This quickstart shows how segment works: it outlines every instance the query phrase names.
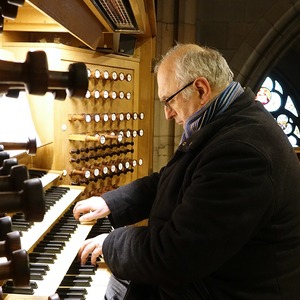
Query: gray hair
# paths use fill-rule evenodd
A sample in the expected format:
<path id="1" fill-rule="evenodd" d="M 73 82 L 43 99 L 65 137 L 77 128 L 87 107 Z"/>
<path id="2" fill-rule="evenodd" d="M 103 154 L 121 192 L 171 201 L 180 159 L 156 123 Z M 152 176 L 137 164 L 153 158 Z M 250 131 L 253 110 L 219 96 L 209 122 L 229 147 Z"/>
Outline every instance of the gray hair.
<path id="1" fill-rule="evenodd" d="M 170 59 L 174 65 L 174 74 L 176 82 L 181 86 L 196 79 L 198 77 L 205 77 L 210 84 L 213 91 L 221 91 L 231 83 L 234 75 L 227 63 L 225 59 L 220 52 L 214 49 L 193 44 L 178 44 L 170 49 L 162 58 L 155 67 L 154 71 L 157 74 L 159 67 L 166 59 Z M 189 89 L 186 89 L 184 95 L 188 98 Z"/>

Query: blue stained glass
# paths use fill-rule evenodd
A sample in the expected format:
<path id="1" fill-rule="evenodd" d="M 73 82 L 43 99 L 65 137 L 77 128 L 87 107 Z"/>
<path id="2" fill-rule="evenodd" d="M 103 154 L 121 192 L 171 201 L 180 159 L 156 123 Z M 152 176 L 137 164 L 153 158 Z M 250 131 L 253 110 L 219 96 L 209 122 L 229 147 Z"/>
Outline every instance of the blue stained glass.
<path id="1" fill-rule="evenodd" d="M 283 84 L 276 80 L 269 75 L 264 81 L 256 96 L 256 100 L 261 102 L 264 106 L 275 118 L 278 124 L 282 129 L 288 137 L 289 141 L 294 147 L 298 147 L 300 144 L 300 134 L 298 126 L 295 125 L 299 123 L 298 116 L 299 114 L 297 109 L 292 98 L 287 92 L 284 88 Z"/>
<path id="2" fill-rule="evenodd" d="M 298 116 L 298 114 L 293 102 L 291 98 L 290 99 L 290 95 L 289 97 L 288 95 L 285 107 L 285 109 L 289 111 L 295 115 L 297 118 Z"/>
<path id="3" fill-rule="evenodd" d="M 275 80 L 275 90 L 281 93 L 282 94 L 283 94 L 283 90 L 282 87 L 279 82 Z"/>
<path id="4" fill-rule="evenodd" d="M 267 77 L 262 85 L 262 87 L 265 87 L 269 89 L 270 91 L 273 90 L 273 82 L 271 78 L 269 77 Z"/>

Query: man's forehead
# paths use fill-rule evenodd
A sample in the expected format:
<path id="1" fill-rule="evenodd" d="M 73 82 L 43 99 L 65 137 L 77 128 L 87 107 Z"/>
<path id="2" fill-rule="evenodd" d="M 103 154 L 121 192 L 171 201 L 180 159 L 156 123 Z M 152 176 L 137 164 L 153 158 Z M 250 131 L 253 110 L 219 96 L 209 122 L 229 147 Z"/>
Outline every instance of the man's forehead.
<path id="1" fill-rule="evenodd" d="M 174 80 L 174 66 L 167 62 L 165 62 L 159 67 L 158 71 L 157 76 L 158 81 L 166 81 Z"/>
<path id="2" fill-rule="evenodd" d="M 175 87 L 176 87 L 174 62 L 173 64 L 171 57 L 169 57 L 164 61 L 163 61 L 159 68 L 157 73 L 158 93 L 159 98 L 163 98 L 169 96 L 170 92 L 172 92 Z"/>
<path id="3" fill-rule="evenodd" d="M 158 70 L 160 70 L 169 71 L 174 70 L 174 59 L 171 58 L 173 57 L 169 57 L 165 59 L 161 64 Z"/>

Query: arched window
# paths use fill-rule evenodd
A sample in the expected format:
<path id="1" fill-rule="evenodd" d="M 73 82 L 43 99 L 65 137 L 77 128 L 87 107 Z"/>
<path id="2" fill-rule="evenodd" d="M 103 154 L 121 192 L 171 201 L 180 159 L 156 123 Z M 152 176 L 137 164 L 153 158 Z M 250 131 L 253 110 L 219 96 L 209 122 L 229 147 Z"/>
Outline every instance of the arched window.
<path id="1" fill-rule="evenodd" d="M 300 136 L 299 127 L 300 129 L 299 111 L 297 107 L 293 98 L 288 91 L 288 88 L 284 85 L 283 81 L 279 82 L 279 80 L 272 76 L 268 76 L 263 83 L 261 87 L 256 96 L 256 100 L 258 100 L 263 103 L 265 107 L 273 116 L 279 125 L 288 137 L 291 144 L 295 147 L 300 146 Z"/>

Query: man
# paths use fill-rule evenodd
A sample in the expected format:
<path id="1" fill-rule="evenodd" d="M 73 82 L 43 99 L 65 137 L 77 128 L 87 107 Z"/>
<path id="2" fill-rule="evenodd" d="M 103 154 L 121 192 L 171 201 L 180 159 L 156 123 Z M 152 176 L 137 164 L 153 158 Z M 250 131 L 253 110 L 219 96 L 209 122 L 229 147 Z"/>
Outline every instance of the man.
<path id="1" fill-rule="evenodd" d="M 174 46 L 157 65 L 158 94 L 164 108 L 166 118 L 183 126 L 184 132 L 179 147 L 171 160 L 161 171 L 137 180 L 113 191 L 77 203 L 74 209 L 75 219 L 86 220 L 97 219 L 108 215 L 115 227 L 112 233 L 85 241 L 79 252 L 82 264 L 92 253 L 92 263 L 101 253 L 114 276 L 112 280 L 124 289 L 109 296 L 112 290 L 110 284 L 106 299 L 122 299 L 127 289 L 126 299 L 179 299 L 256 300 L 298 300 L 300 295 L 300 167 L 296 155 L 287 138 L 274 119 L 259 102 L 254 101 L 255 95 L 249 88 L 243 89 L 239 83 L 233 81 L 233 74 L 219 51 L 191 44 Z M 131 224 L 149 217 L 149 227 L 123 226 Z"/>

